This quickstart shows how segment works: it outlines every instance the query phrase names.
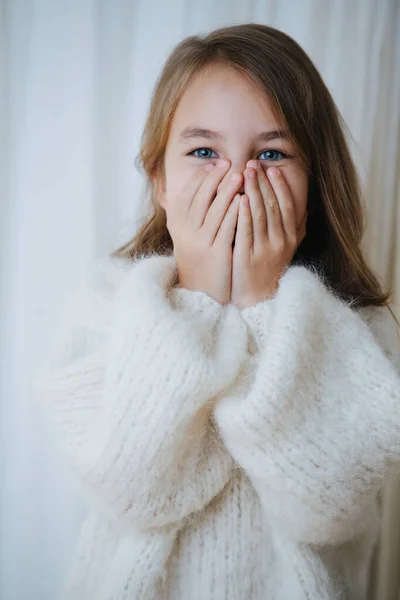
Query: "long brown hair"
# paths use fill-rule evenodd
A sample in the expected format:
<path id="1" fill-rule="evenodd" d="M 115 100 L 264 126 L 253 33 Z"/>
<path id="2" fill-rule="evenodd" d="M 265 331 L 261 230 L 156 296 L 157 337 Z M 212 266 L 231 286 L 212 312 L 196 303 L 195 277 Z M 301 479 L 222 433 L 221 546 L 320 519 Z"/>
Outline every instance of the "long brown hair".
<path id="1" fill-rule="evenodd" d="M 384 306 L 389 304 L 392 290 L 385 293 L 367 263 L 360 246 L 365 228 L 360 182 L 344 134 L 346 127 L 336 106 L 318 71 L 302 48 L 290 37 L 281 31 L 265 25 L 251 23 L 217 29 L 204 37 L 190 36 L 177 45 L 167 60 L 155 86 L 136 164 L 144 173 L 146 180 L 146 193 L 151 199 L 150 213 L 134 238 L 113 252 L 111 256 L 132 259 L 156 253 L 160 254 L 171 253 L 173 245 L 166 223 L 166 215 L 157 198 L 157 188 L 165 178 L 164 159 L 171 123 L 180 98 L 192 79 L 202 70 L 217 64 L 232 67 L 267 94 L 276 114 L 286 125 L 309 174 L 309 188 L 307 234 L 297 249 L 292 264 L 311 265 L 319 270 L 336 294 L 354 307 L 373 305 Z"/>

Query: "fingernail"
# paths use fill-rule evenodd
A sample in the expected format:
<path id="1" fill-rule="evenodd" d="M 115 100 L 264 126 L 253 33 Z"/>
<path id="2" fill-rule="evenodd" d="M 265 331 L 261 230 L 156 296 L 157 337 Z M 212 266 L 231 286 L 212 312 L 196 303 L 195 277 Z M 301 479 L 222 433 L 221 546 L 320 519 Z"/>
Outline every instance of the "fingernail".
<path id="1" fill-rule="evenodd" d="M 219 161 L 218 166 L 220 168 L 226 168 L 228 165 L 229 164 L 227 160 L 225 159 L 223 159 Z"/>
<path id="2" fill-rule="evenodd" d="M 275 167 L 271 167 L 273 168 L 269 168 L 267 172 L 269 172 L 267 173 L 273 177 L 276 177 L 280 175 L 280 174 L 279 170 Z"/>
<path id="3" fill-rule="evenodd" d="M 214 168 L 214 164 L 210 164 L 212 163 L 205 165 L 204 170 L 205 171 L 210 171 Z"/>

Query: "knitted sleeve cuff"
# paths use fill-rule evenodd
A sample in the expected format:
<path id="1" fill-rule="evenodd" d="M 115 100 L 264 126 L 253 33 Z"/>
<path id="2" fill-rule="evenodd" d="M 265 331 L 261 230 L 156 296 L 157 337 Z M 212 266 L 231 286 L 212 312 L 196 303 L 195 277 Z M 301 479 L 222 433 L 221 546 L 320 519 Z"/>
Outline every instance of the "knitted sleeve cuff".
<path id="1" fill-rule="evenodd" d="M 170 302 L 174 309 L 181 311 L 188 311 L 199 316 L 199 317 L 207 315 L 217 317 L 223 308 L 221 304 L 206 293 L 199 290 L 191 290 L 180 287 L 174 287 L 169 294 Z"/>
<path id="2" fill-rule="evenodd" d="M 301 266 L 294 265 L 287 268 L 284 272 L 279 282 L 278 287 L 273 297 L 264 300 L 254 305 L 241 310 L 241 315 L 243 319 L 249 327 L 251 334 L 251 341 L 250 348 L 252 348 L 251 354 L 264 348 L 267 341 L 268 333 L 270 331 L 276 309 L 276 303 L 279 302 L 278 298 L 282 286 L 286 288 L 289 285 L 308 285 L 312 290 L 315 285 L 316 276 L 318 276 L 317 272 L 312 266 L 308 268 Z"/>
<path id="3" fill-rule="evenodd" d="M 265 344 L 272 317 L 273 309 L 273 298 L 257 303 L 256 305 L 245 308 L 241 312 L 241 316 L 248 326 L 251 333 L 251 337 L 250 352 L 261 351 Z"/>

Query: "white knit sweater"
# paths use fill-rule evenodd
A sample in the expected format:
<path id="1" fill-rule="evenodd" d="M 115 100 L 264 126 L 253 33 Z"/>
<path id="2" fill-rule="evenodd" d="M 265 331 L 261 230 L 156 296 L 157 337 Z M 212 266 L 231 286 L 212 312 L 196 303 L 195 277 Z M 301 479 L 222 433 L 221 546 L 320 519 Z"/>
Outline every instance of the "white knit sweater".
<path id="1" fill-rule="evenodd" d="M 243 310 L 221 305 L 204 293 L 174 287 L 176 268 L 174 256 L 153 256 L 135 262 L 108 258 L 96 261 L 67 302 L 51 355 L 34 378 L 34 392 L 49 419 L 58 446 L 90 510 L 83 524 L 75 558 L 63 588 L 62 600 L 364 600 L 370 558 L 380 524 L 377 496 L 385 478 L 400 471 L 400 353 L 395 321 L 387 308 L 354 309 L 335 296 L 315 270 L 296 265 L 286 269 L 275 297 Z"/>

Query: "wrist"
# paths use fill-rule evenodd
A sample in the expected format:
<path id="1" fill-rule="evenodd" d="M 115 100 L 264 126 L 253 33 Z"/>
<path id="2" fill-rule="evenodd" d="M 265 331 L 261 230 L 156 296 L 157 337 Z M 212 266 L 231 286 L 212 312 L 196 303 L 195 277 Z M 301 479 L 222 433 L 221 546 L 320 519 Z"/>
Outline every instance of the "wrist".
<path id="1" fill-rule="evenodd" d="M 245 297 L 242 297 L 236 301 L 233 302 L 234 305 L 241 310 L 248 309 L 254 307 L 259 304 L 272 299 L 276 295 L 277 287 L 272 290 L 262 295 L 257 295 Z"/>

